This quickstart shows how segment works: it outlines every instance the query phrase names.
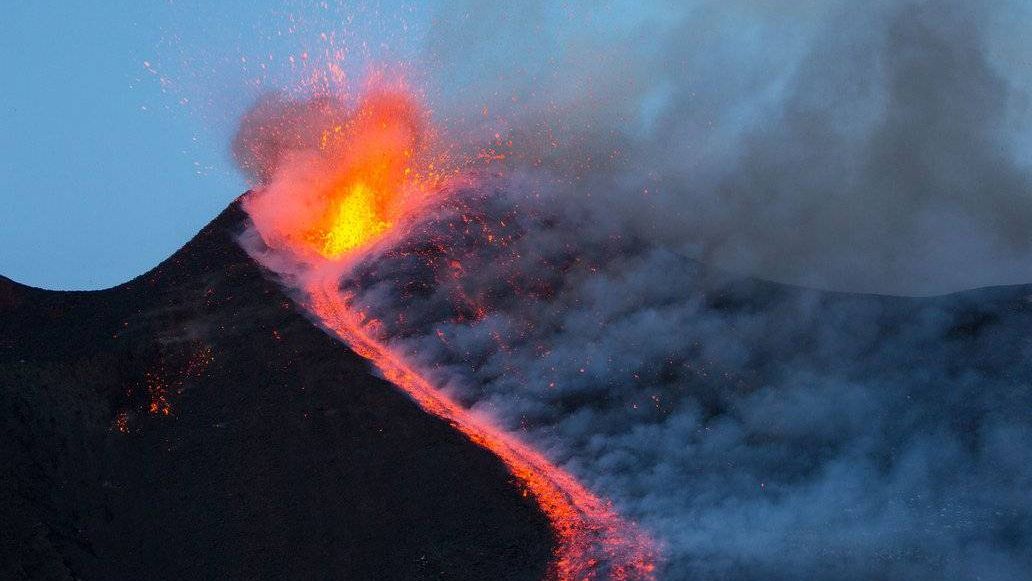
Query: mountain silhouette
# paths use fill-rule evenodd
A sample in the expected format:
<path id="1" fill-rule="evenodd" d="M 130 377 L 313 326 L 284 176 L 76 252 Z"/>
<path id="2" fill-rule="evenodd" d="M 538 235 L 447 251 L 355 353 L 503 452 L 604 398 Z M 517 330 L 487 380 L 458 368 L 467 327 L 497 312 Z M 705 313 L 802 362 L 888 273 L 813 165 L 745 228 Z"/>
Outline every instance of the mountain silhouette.
<path id="1" fill-rule="evenodd" d="M 246 218 L 237 201 L 159 267 L 125 284 L 103 291 L 69 292 L 36 289 L 0 278 L 0 491 L 0 579 L 432 579 L 509 580 L 542 578 L 553 550 L 554 536 L 538 506 L 521 492 L 499 460 L 420 408 L 372 372 L 367 363 L 314 325 L 236 244 Z"/>

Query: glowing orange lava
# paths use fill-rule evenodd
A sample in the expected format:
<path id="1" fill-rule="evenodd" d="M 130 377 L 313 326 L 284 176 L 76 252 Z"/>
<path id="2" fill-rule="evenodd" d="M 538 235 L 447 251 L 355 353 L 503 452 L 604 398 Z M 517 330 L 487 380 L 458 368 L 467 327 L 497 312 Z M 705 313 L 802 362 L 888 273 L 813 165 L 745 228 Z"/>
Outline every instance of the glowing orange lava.
<path id="1" fill-rule="evenodd" d="M 433 139 L 434 133 L 416 99 L 402 88 L 375 89 L 350 109 L 333 100 L 316 100 L 302 105 L 312 121 L 295 123 L 285 130 L 273 123 L 270 137 L 273 142 L 300 143 L 305 147 L 286 152 L 286 161 L 258 150 L 255 159 L 274 159 L 277 165 L 270 180 L 244 199 L 244 206 L 266 244 L 313 268 L 300 277 L 309 309 L 327 329 L 381 370 L 385 377 L 415 400 L 426 411 L 443 419 L 476 444 L 495 454 L 541 507 L 557 536 L 557 549 L 547 578 L 562 581 L 604 579 L 653 579 L 655 557 L 652 541 L 632 524 L 622 520 L 610 506 L 533 448 L 442 394 L 398 354 L 391 351 L 373 332 L 376 322 L 353 310 L 338 286 L 343 261 L 360 258 L 361 252 L 385 237 L 398 232 L 450 175 Z"/>
<path id="2" fill-rule="evenodd" d="M 533 495 L 550 522 L 558 541 L 554 559 L 549 568 L 548 579 L 563 581 L 602 579 L 641 580 L 654 578 L 655 558 L 652 541 L 632 524 L 622 520 L 608 503 L 593 494 L 568 473 L 553 464 L 544 456 L 512 435 L 497 428 L 484 418 L 474 414 L 440 392 L 399 355 L 378 340 L 373 331 L 377 322 L 366 320 L 362 313 L 352 310 L 332 279 L 308 286 L 309 308 L 325 326 L 360 355 L 368 359 L 383 373 L 384 377 L 411 397 L 426 411 L 445 420 L 473 442 L 495 454 L 529 493 Z"/>
<path id="3" fill-rule="evenodd" d="M 401 83 L 389 84 L 381 81 L 354 104 L 342 97 L 323 96 L 289 104 L 292 116 L 285 122 L 275 120 L 258 125 L 253 156 L 259 163 L 271 165 L 271 178 L 260 187 L 259 195 L 245 198 L 245 207 L 269 246 L 288 249 L 295 255 L 317 262 L 323 259 L 335 260 L 352 251 L 375 242 L 426 201 L 428 193 L 446 179 L 444 159 L 420 102 Z"/>
<path id="4" fill-rule="evenodd" d="M 419 190 L 411 165 L 420 139 L 421 114 L 414 101 L 406 93 L 379 91 L 365 98 L 346 121 L 323 129 L 319 146 L 334 162 L 334 180 L 325 191 L 328 206 L 308 237 L 319 253 L 328 258 L 336 258 L 371 241 L 388 230 L 405 210 L 407 198 Z"/>
<path id="5" fill-rule="evenodd" d="M 374 239 L 392 226 L 392 222 L 386 220 L 387 216 L 378 211 L 376 203 L 376 193 L 363 182 L 356 182 L 347 191 L 338 204 L 335 212 L 331 213 L 330 224 L 325 233 L 319 234 L 316 238 L 322 241 L 320 252 L 327 257 L 337 257 L 350 250 L 360 247 L 366 242 Z"/>

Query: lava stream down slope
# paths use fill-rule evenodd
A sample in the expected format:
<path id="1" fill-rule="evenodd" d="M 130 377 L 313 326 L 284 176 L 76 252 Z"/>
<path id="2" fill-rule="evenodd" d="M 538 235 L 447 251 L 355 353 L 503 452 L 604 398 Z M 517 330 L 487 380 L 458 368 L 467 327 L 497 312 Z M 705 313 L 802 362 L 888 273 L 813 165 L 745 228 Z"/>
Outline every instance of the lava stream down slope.
<path id="1" fill-rule="evenodd" d="M 655 557 L 651 539 L 631 523 L 622 520 L 609 503 L 596 496 L 567 472 L 550 462 L 544 455 L 460 405 L 438 390 L 400 355 L 393 352 L 369 330 L 373 322 L 366 320 L 362 313 L 352 310 L 332 280 L 307 286 L 307 307 L 327 329 L 343 341 L 355 352 L 371 361 L 387 380 L 405 392 L 426 411 L 443 419 L 473 442 L 495 454 L 536 500 L 549 520 L 557 538 L 557 545 L 547 578 L 562 581 L 600 579 L 629 580 L 654 579 Z"/>
<path id="2" fill-rule="evenodd" d="M 426 111 L 405 84 L 375 84 L 356 102 L 330 97 L 277 104 L 270 113 L 259 108 L 243 122 L 238 142 L 243 168 L 260 167 L 260 185 L 242 200 L 261 241 L 253 256 L 297 289 L 304 307 L 329 331 L 374 365 L 427 412 L 444 420 L 472 442 L 497 456 L 543 511 L 555 532 L 557 549 L 546 577 L 558 580 L 618 579 L 652 579 L 655 567 L 653 542 L 633 524 L 621 519 L 610 504 L 596 496 L 574 478 L 531 447 L 440 392 L 404 356 L 393 351 L 375 332 L 377 323 L 353 307 L 340 286 L 342 273 L 379 243 L 403 238 L 414 217 L 424 214 L 433 200 L 441 200 L 447 182 L 457 181 L 458 170 L 448 160 L 448 149 L 437 142 Z"/>

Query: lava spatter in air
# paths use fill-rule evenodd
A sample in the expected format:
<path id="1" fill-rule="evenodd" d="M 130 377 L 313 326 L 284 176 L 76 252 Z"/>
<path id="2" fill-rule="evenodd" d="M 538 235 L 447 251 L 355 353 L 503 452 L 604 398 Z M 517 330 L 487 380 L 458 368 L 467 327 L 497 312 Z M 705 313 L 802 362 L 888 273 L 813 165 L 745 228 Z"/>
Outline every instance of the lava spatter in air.
<path id="1" fill-rule="evenodd" d="M 243 202 L 263 243 L 261 250 L 250 249 L 264 264 L 298 287 L 303 305 L 333 334 L 375 365 L 387 379 L 411 397 L 423 409 L 448 422 L 471 441 L 498 456 L 529 496 L 536 500 L 556 533 L 557 545 L 547 578 L 559 580 L 616 579 L 652 579 L 656 557 L 651 539 L 631 523 L 622 520 L 611 506 L 534 448 L 443 394 L 405 355 L 393 351 L 377 330 L 383 328 L 355 307 L 341 288 L 352 266 L 373 249 L 401 239 L 457 176 L 417 99 L 400 84 L 373 87 L 355 103 L 325 97 L 303 101 L 282 101 L 256 110 L 246 119 L 236 145 L 241 164 L 262 178 L 261 183 Z"/>
<path id="2" fill-rule="evenodd" d="M 407 215 L 416 211 L 444 176 L 439 168 L 441 155 L 434 145 L 424 109 L 400 84 L 373 87 L 352 105 L 345 98 L 323 97 L 302 101 L 271 100 L 258 105 L 245 122 L 236 143 L 237 155 L 244 167 L 253 171 L 262 183 L 256 195 L 245 197 L 244 204 L 263 239 L 272 248 L 289 251 L 293 256 L 312 263 L 341 258 L 344 254 L 377 240 Z"/>

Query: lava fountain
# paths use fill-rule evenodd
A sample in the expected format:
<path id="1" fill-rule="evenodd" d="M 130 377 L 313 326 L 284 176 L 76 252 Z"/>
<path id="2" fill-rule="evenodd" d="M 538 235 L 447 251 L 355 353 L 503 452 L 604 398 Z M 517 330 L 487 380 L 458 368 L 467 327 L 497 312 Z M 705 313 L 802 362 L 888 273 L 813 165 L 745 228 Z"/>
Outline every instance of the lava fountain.
<path id="1" fill-rule="evenodd" d="M 498 456 L 526 493 L 536 500 L 555 531 L 557 544 L 547 578 L 561 580 L 614 579 L 653 579 L 655 552 L 651 539 L 631 523 L 621 519 L 609 502 L 599 497 L 533 447 L 443 393 L 401 353 L 394 352 L 381 335 L 379 322 L 369 318 L 340 290 L 351 266 L 374 251 L 408 235 L 413 221 L 432 210 L 434 201 L 445 195 L 449 181 L 461 179 L 437 142 L 426 112 L 403 84 L 381 85 L 367 89 L 365 96 L 350 105 L 341 99 L 318 98 L 299 102 L 274 102 L 258 106 L 245 121 L 236 145 L 242 166 L 251 168 L 263 181 L 242 201 L 263 244 L 251 253 L 299 291 L 299 302 L 331 333 L 378 368 L 384 377 L 412 398 L 424 410 L 444 420 L 470 440 Z"/>

